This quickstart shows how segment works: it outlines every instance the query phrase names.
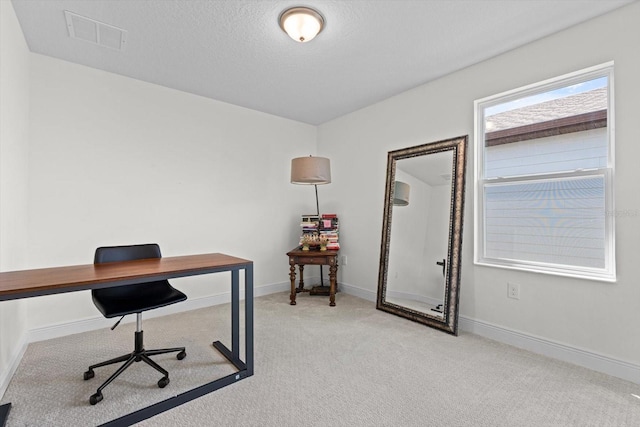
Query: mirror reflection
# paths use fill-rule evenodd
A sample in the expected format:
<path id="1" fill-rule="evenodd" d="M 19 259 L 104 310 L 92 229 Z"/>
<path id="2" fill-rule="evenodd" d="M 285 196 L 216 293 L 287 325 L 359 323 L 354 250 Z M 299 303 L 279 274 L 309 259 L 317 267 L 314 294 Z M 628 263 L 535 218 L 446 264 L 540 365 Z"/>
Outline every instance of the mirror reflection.
<path id="1" fill-rule="evenodd" d="M 389 255 L 386 301 L 429 314 L 442 317 L 446 273 L 451 189 L 451 171 L 454 153 L 450 150 L 430 155 L 399 160 L 396 165 L 395 188 Z M 399 188 L 410 194 L 411 203 L 397 204 L 399 183 L 405 184 Z"/>
<path id="2" fill-rule="evenodd" d="M 433 326 L 455 334 L 457 330 L 459 272 L 464 182 L 466 136 L 390 152 L 388 157 L 386 194 L 377 308 Z"/>

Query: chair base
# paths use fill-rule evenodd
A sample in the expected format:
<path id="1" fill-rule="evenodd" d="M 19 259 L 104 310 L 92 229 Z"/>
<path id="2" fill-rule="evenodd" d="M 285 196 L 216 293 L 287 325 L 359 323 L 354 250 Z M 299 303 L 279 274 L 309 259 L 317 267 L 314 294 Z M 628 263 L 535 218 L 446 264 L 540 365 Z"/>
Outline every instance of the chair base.
<path id="1" fill-rule="evenodd" d="M 94 369 L 100 367 L 122 362 L 126 362 L 115 372 L 98 388 L 96 393 L 90 397 L 90 404 L 95 405 L 103 399 L 102 390 L 106 387 L 130 366 L 135 362 L 144 362 L 164 375 L 158 382 L 158 387 L 163 388 L 170 383 L 167 371 L 150 358 L 150 356 L 174 352 L 178 352 L 177 359 L 182 361 L 186 356 L 185 347 L 149 350 L 145 350 L 143 344 L 143 331 L 135 331 L 135 350 L 131 353 L 89 366 L 88 370 L 84 374 L 84 380 L 89 380 L 95 376 Z"/>

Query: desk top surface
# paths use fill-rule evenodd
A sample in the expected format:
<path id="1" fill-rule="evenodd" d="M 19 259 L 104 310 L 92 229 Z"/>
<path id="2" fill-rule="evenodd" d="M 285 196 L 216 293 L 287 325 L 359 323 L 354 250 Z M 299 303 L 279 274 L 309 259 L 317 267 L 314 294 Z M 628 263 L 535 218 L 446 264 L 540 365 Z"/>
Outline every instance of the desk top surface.
<path id="1" fill-rule="evenodd" d="M 191 255 L 99 264 L 93 264 L 4 272 L 0 272 L 0 300 L 4 300 L 104 287 L 111 285 L 125 284 L 146 281 L 143 279 L 153 279 L 157 280 L 216 272 L 246 267 L 253 264 L 252 261 L 218 253 Z"/>

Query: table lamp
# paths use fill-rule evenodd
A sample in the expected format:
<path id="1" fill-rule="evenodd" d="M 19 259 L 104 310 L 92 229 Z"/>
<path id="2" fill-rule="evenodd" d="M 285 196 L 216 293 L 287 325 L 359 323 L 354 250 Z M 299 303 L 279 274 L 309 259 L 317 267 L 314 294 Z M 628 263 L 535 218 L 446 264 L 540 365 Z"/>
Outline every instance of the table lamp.
<path id="1" fill-rule="evenodd" d="M 317 214 L 319 218 L 320 215 L 318 197 L 317 185 L 327 184 L 331 183 L 330 162 L 329 158 L 308 156 L 310 157 L 301 157 L 292 159 L 291 164 L 291 184 L 314 185 L 315 191 Z M 324 286 L 322 265 L 320 264 L 321 286 Z"/>
<path id="2" fill-rule="evenodd" d="M 399 181 L 394 181 L 394 187 L 393 206 L 407 206 L 409 203 L 410 185 L 406 183 Z"/>

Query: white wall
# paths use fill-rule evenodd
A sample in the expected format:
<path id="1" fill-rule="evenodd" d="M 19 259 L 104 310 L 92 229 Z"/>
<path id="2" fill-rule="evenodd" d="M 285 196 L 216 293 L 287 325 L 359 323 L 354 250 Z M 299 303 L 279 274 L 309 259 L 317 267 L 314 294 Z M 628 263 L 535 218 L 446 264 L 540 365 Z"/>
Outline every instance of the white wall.
<path id="1" fill-rule="evenodd" d="M 290 158 L 315 154 L 316 133 L 315 127 L 36 54 L 31 54 L 31 79 L 29 223 L 29 263 L 31 268 L 91 263 L 95 248 L 102 245 L 159 242 L 164 256 L 212 252 L 220 252 L 254 260 L 255 287 L 288 282 L 288 267 L 285 255 L 298 241 L 299 215 L 313 206 L 314 194 L 306 187 L 289 184 Z M 97 316 L 88 291 L 29 299 L 29 329 Z M 230 291 L 228 275 L 209 275 L 171 281 L 192 299 Z"/>
<path id="2" fill-rule="evenodd" d="M 342 254 L 348 255 L 349 265 L 341 267 L 341 281 L 368 294 L 376 293 L 387 151 L 467 134 L 470 138 L 463 241 L 460 313 L 464 317 L 547 340 L 640 365 L 640 298 L 638 248 L 640 237 L 640 217 L 636 215 L 617 217 L 617 262 L 618 280 L 615 284 L 473 266 L 473 100 L 608 61 L 615 60 L 616 146 L 616 180 L 615 193 L 617 210 L 639 212 L 637 161 L 640 157 L 640 129 L 637 124 L 640 89 L 640 56 L 637 49 L 640 36 L 640 3 L 635 3 L 621 9 L 442 78 L 320 126 L 318 138 L 320 154 L 331 158 L 334 178 L 327 203 L 340 206 L 342 226 L 341 242 Z M 506 289 L 509 281 L 521 284 L 521 300 L 508 299 Z"/>
<path id="3" fill-rule="evenodd" d="M 28 78 L 29 56 L 28 49 L 11 3 L 7 1 L 0 1 L 0 207 L 0 272 L 26 268 L 27 217 L 28 145 L 29 80 Z M 15 362 L 18 358 L 23 347 L 26 324 L 25 303 L 18 301 L 0 302 L 0 397 L 3 394 Z"/>

